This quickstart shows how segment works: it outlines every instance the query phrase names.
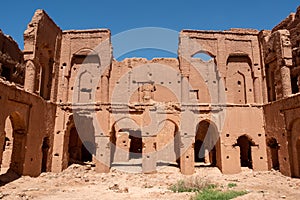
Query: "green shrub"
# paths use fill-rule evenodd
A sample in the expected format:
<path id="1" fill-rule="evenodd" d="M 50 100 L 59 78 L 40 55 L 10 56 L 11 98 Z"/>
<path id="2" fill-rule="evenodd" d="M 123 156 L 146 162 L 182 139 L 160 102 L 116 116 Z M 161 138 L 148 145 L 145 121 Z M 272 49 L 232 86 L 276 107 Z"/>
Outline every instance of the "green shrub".
<path id="1" fill-rule="evenodd" d="M 191 180 L 180 180 L 175 184 L 169 187 L 170 190 L 174 192 L 197 192 L 201 191 L 205 189 L 211 189 L 216 188 L 216 185 L 212 184 L 209 182 L 205 180 L 193 179 L 189 179 Z"/>
<path id="2" fill-rule="evenodd" d="M 227 200 L 235 198 L 243 195 L 248 193 L 245 191 L 234 191 L 230 190 L 226 191 L 221 191 L 213 189 L 205 189 L 199 192 L 198 192 L 194 198 L 191 199 L 196 200 Z"/>
<path id="3" fill-rule="evenodd" d="M 232 188 L 237 186 L 237 184 L 235 183 L 228 183 L 228 188 Z"/>
<path id="4" fill-rule="evenodd" d="M 195 200 L 227 200 L 235 198 L 243 195 L 248 193 L 245 191 L 238 191 L 228 190 L 226 191 L 218 190 L 216 184 L 213 184 L 209 181 L 197 178 L 190 178 L 192 179 L 185 180 L 181 180 L 177 181 L 177 183 L 169 187 L 170 190 L 174 192 L 196 192 L 196 196 L 190 199 Z M 228 183 L 227 187 L 230 188 L 236 187 L 238 185 L 235 183 Z"/>

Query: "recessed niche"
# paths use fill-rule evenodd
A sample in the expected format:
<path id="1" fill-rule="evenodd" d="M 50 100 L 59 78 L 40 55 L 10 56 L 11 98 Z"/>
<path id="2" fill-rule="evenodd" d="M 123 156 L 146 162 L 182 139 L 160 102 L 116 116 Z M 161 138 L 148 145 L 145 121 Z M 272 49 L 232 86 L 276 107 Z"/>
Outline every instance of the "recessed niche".
<path id="1" fill-rule="evenodd" d="M 231 134 L 226 134 L 226 137 L 229 137 L 230 135 Z"/>
<path id="2" fill-rule="evenodd" d="M 226 159 L 229 159 L 229 156 L 226 156 Z"/>

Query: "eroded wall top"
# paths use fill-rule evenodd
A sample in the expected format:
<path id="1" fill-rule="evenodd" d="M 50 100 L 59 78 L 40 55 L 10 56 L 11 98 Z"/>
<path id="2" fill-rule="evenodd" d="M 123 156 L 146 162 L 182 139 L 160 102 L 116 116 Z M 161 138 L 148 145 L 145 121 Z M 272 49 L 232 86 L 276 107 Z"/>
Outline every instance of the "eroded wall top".
<path id="1" fill-rule="evenodd" d="M 261 65 L 261 61 L 260 48 L 258 38 L 258 31 L 250 29 L 233 29 L 226 31 L 207 31 L 185 30 L 181 31 L 179 41 L 179 50 L 178 50 L 180 65 L 180 69 L 183 75 L 192 78 L 196 71 L 202 71 L 204 81 L 211 85 L 210 87 L 214 88 L 218 85 L 222 84 L 225 89 L 221 93 L 225 93 L 227 97 L 225 101 L 229 103 L 238 104 L 245 104 L 262 103 L 265 90 L 263 82 L 263 72 L 264 70 Z M 203 68 L 202 62 L 195 56 L 200 53 L 203 53 L 209 55 L 214 63 L 215 67 L 213 65 Z M 196 82 L 199 80 L 190 80 Z M 220 92 L 221 91 L 217 91 L 219 96 Z"/>
<path id="2" fill-rule="evenodd" d="M 27 29 L 24 33 L 24 57 L 26 65 L 25 90 L 36 93 L 40 95 L 45 99 L 55 101 L 56 97 L 57 89 L 57 80 L 58 68 L 60 53 L 61 38 L 62 32 L 61 30 L 46 13 L 45 11 L 41 10 L 37 10 L 34 15 L 31 21 L 28 25 Z"/>
<path id="3" fill-rule="evenodd" d="M 21 50 L 19 48 L 17 44 L 10 36 L 4 35 L 4 34 L 0 29 L 0 74 L 1 78 L 5 79 L 5 80 L 17 83 L 21 85 L 25 84 L 24 83 L 25 69 L 24 65 L 23 54 Z"/>

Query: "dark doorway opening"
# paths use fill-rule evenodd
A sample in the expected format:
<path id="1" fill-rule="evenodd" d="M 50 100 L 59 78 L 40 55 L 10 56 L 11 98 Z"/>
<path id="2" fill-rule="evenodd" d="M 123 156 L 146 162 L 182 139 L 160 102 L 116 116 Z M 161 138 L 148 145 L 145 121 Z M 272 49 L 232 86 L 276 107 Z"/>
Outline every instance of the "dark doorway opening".
<path id="1" fill-rule="evenodd" d="M 82 142 L 75 127 L 72 127 L 70 131 L 69 144 L 69 165 L 75 163 L 79 164 L 83 164 L 85 162 L 91 162 L 93 157 L 91 151 L 92 153 L 95 147 L 95 146 L 92 142 L 88 141 Z"/>
<path id="2" fill-rule="evenodd" d="M 270 151 L 271 161 L 271 168 L 277 170 L 281 169 L 280 168 L 278 156 L 279 145 L 276 139 L 275 138 L 271 138 L 273 139 L 270 139 L 267 143 L 268 146 Z"/>
<path id="3" fill-rule="evenodd" d="M 81 148 L 82 159 L 80 159 L 84 162 L 92 162 L 93 158 L 92 154 L 90 153 L 93 152 L 94 147 L 93 143 L 89 142 L 90 141 L 86 141 L 84 142 L 83 143 L 83 144 Z"/>
<path id="4" fill-rule="evenodd" d="M 142 153 L 143 145 L 141 131 L 137 130 L 138 131 L 130 130 L 129 132 L 130 146 L 130 150 L 129 148 L 130 154 L 129 159 L 137 159 L 142 158 Z"/>
<path id="5" fill-rule="evenodd" d="M 49 137 L 45 137 L 43 140 L 42 149 L 42 163 L 41 172 L 47 172 L 47 171 L 48 155 L 50 146 L 50 142 Z"/>
<path id="6" fill-rule="evenodd" d="M 241 147 L 240 148 L 240 159 L 241 167 L 247 167 L 251 169 L 253 168 L 252 161 L 252 157 L 251 146 L 254 146 L 254 144 L 248 137 L 244 135 L 245 136 L 240 136 L 237 141 L 237 146 Z"/>
<path id="7" fill-rule="evenodd" d="M 200 140 L 196 140 L 195 143 L 194 148 L 195 162 L 203 162 L 205 161 L 204 156 L 204 152 L 200 152 L 201 148 L 203 144 L 204 143 Z"/>

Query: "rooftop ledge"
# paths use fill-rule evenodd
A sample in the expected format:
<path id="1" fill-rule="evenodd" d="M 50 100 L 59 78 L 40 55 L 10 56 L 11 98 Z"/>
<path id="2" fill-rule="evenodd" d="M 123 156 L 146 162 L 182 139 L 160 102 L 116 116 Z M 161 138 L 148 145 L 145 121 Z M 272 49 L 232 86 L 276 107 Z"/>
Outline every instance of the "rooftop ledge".
<path id="1" fill-rule="evenodd" d="M 195 30 L 185 29 L 180 32 L 183 33 L 198 33 L 215 34 L 231 34 L 248 35 L 258 35 L 259 33 L 259 31 L 255 29 L 251 29 L 237 28 L 231 28 L 233 29 L 226 30 L 220 31 L 222 30 Z"/>
<path id="2" fill-rule="evenodd" d="M 67 30 L 63 31 L 63 34 L 68 34 L 73 33 L 77 34 L 75 33 L 110 33 L 110 29 L 88 29 L 84 30 Z"/>

